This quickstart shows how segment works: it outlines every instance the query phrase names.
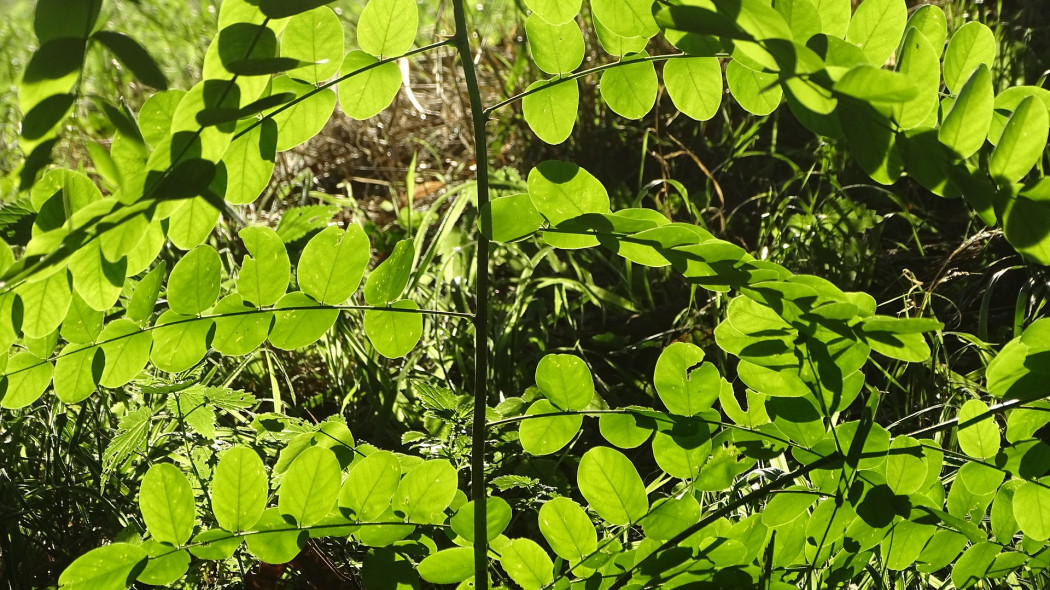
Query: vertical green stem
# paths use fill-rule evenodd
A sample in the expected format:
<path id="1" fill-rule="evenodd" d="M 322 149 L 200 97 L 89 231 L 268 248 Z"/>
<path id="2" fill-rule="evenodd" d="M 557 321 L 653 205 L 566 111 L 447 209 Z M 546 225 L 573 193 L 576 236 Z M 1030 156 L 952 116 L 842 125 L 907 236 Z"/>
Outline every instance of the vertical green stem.
<path id="1" fill-rule="evenodd" d="M 475 339 L 474 409 L 473 416 L 471 462 L 471 498 L 474 503 L 474 547 L 475 589 L 487 590 L 488 586 L 486 485 L 485 478 L 485 454 L 487 443 L 486 425 L 488 364 L 487 328 L 489 288 L 489 239 L 479 232 L 477 246 L 477 301 L 474 319 Z M 464 0 L 454 0 L 455 34 L 455 43 L 460 59 L 469 97 L 475 144 L 476 177 L 479 208 L 484 207 L 489 199 L 486 118 L 470 45 L 470 36 L 466 23 Z"/>

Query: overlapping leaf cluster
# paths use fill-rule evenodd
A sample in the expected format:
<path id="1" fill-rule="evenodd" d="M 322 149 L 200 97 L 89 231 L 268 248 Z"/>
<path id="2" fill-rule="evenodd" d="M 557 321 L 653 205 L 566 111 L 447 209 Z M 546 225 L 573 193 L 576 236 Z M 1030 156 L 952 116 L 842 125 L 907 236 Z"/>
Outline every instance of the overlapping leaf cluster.
<path id="1" fill-rule="evenodd" d="M 155 464 L 141 481 L 138 498 L 147 534 L 140 542 L 115 543 L 87 552 L 61 575 L 62 588 L 121 588 L 135 581 L 164 586 L 183 577 L 193 559 L 226 560 L 241 550 L 269 564 L 289 562 L 313 536 L 350 538 L 366 551 L 362 579 L 374 586 L 479 585 L 476 556 L 488 559 L 486 576 L 525 588 L 765 587 L 844 584 L 871 568 L 940 577 L 948 564 L 956 587 L 1048 567 L 1050 450 L 1037 434 L 1050 420 L 1045 387 L 1050 341 L 1046 320 L 1034 323 L 990 363 L 985 384 L 996 405 L 972 398 L 952 421 L 912 434 L 878 424 L 880 393 L 866 382 L 872 353 L 909 363 L 931 356 L 924 334 L 942 328 L 935 319 L 882 317 L 873 298 L 760 259 L 694 225 L 674 222 L 648 208 L 613 211 L 602 181 L 574 163 L 551 160 L 529 171 L 527 193 L 481 202 L 481 231 L 497 243 L 536 238 L 557 249 L 605 248 L 631 264 L 671 268 L 696 287 L 731 294 L 725 319 L 714 332 L 718 347 L 736 360 L 732 382 L 694 344 L 674 343 L 662 352 L 653 379 L 659 405 L 612 408 L 601 398 L 586 362 L 573 355 L 547 355 L 535 370 L 536 389 L 473 418 L 487 431 L 516 430 L 516 444 L 533 457 L 561 452 L 575 469 L 573 493 L 526 506 L 517 528 L 511 503 L 486 488 L 462 494 L 459 465 L 358 445 L 345 423 L 329 422 L 291 439 L 272 469 L 247 445 L 225 449 L 209 482 L 198 489 L 173 464 Z M 207 354 L 246 356 L 265 343 L 284 350 L 308 346 L 326 334 L 341 313 L 364 311 L 364 331 L 378 353 L 405 356 L 421 338 L 425 312 L 405 296 L 417 261 L 412 241 L 399 242 L 386 260 L 369 272 L 370 244 L 361 227 L 328 227 L 310 238 L 293 273 L 286 243 L 271 229 L 253 226 L 239 232 L 248 255 L 238 264 L 205 242 L 221 215 L 256 198 L 271 179 L 276 152 L 299 146 L 318 132 L 336 108 L 365 119 L 387 107 L 402 83 L 394 60 L 412 51 L 419 16 L 412 0 L 369 0 L 357 24 L 358 49 L 345 54 L 338 16 L 321 1 L 224 0 L 201 82 L 188 91 L 168 90 L 145 51 L 128 37 L 97 29 L 100 2 L 82 0 L 59 19 L 57 0 L 41 0 L 37 10 L 38 49 L 23 80 L 25 186 L 36 214 L 32 239 L 17 259 L 9 247 L 0 252 L 6 280 L 0 299 L 0 340 L 7 350 L 0 404 L 9 411 L 35 403 L 50 387 L 63 403 L 80 403 L 100 388 L 121 388 L 150 369 L 174 374 L 190 370 Z M 929 5 L 908 16 L 903 0 L 865 0 L 854 13 L 848 0 L 681 0 L 591 0 L 589 14 L 598 40 L 616 62 L 578 73 L 584 54 L 581 1 L 530 0 L 526 31 L 536 66 L 555 78 L 536 82 L 517 98 L 538 138 L 556 144 L 572 135 L 583 77 L 600 72 L 600 94 L 614 112 L 631 119 L 646 116 L 659 96 L 658 61 L 667 92 L 682 114 L 707 120 L 719 109 L 724 81 L 739 104 L 756 115 L 773 112 L 782 101 L 814 133 L 842 141 L 873 180 L 889 184 L 906 173 L 938 195 L 964 198 L 988 224 L 1000 221 L 1016 249 L 1046 263 L 1045 182 L 1039 175 L 1050 125 L 1050 94 L 1030 86 L 994 92 L 990 71 L 996 46 L 986 26 L 971 22 L 948 36 L 943 12 Z M 104 106 L 117 130 L 109 153 L 91 152 L 105 191 L 83 173 L 46 164 L 65 117 L 76 106 L 79 64 L 97 42 L 112 51 L 145 82 L 161 89 L 138 111 Z M 650 57 L 644 49 L 659 34 L 683 53 Z M 184 253 L 169 272 L 157 256 L 168 242 Z M 588 417 L 602 440 L 576 456 L 574 441 L 597 440 Z"/>

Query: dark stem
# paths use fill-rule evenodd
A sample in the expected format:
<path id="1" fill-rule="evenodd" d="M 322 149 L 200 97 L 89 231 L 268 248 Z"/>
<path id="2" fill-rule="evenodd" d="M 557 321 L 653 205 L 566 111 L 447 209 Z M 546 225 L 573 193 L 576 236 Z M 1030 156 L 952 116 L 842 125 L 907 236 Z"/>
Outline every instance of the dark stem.
<path id="1" fill-rule="evenodd" d="M 487 335 L 489 264 L 489 239 L 478 231 L 476 264 L 477 268 L 477 304 L 474 318 L 475 340 L 474 409 L 473 415 L 471 459 L 471 498 L 474 503 L 474 555 L 475 589 L 488 590 L 486 481 L 485 472 L 487 389 L 488 358 Z M 454 40 L 460 58 L 469 98 L 475 145 L 476 177 L 479 209 L 485 216 L 489 199 L 486 118 L 472 56 L 469 32 L 466 25 L 464 0 L 453 0 L 456 30 Z"/>

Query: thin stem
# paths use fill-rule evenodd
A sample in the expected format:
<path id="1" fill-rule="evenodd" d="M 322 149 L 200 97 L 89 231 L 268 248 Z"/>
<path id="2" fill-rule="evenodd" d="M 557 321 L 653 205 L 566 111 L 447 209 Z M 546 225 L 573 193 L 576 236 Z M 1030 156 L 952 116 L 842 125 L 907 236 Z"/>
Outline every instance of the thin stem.
<path id="1" fill-rule="evenodd" d="M 257 120 L 247 127 L 234 135 L 233 140 L 239 138 L 264 122 L 304 101 L 309 98 L 345 80 L 388 63 L 429 51 L 437 48 L 452 44 L 454 39 L 447 39 L 409 51 L 401 55 L 382 59 L 376 62 L 357 69 L 323 84 L 283 105 Z"/>
<path id="2" fill-rule="evenodd" d="M 477 304 L 474 318 L 475 340 L 474 406 L 472 430 L 471 465 L 471 498 L 475 506 L 474 555 L 475 589 L 488 590 L 487 523 L 485 464 L 485 452 L 487 444 L 486 412 L 487 408 L 488 350 L 489 241 L 485 235 L 478 232 L 476 257 L 477 277 Z M 454 39 L 461 64 L 469 97 L 474 138 L 478 205 L 484 216 L 489 200 L 488 161 L 486 122 L 488 113 L 484 110 L 470 45 L 470 37 L 466 22 L 464 0 L 453 0 L 456 31 Z"/>
<path id="3" fill-rule="evenodd" d="M 70 355 L 81 353 L 85 350 L 114 342 L 158 329 L 176 326 L 182 324 L 200 321 L 269 313 L 304 311 L 386 311 L 390 312 L 442 316 L 463 319 L 473 319 L 473 315 L 465 313 L 426 309 L 408 309 L 380 306 L 336 305 L 318 305 L 316 306 L 292 306 L 279 308 L 273 307 L 246 309 L 242 311 L 188 317 L 163 324 L 154 324 L 126 334 L 95 342 L 85 347 L 54 354 L 45 360 L 22 368 L 4 373 L 9 376 L 17 374 Z"/>
<path id="4" fill-rule="evenodd" d="M 666 61 L 672 59 L 691 57 L 686 53 L 660 55 L 609 63 L 562 76 L 547 83 L 525 91 L 510 97 L 484 110 L 486 118 L 495 111 L 508 105 L 519 101 L 525 97 L 571 80 L 575 80 L 593 74 L 618 67 L 648 62 Z"/>

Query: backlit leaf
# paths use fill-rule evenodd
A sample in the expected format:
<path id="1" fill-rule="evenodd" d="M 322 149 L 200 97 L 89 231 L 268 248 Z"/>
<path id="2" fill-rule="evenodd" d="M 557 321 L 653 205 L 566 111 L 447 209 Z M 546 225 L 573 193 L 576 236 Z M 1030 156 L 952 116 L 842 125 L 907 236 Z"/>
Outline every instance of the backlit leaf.
<path id="1" fill-rule="evenodd" d="M 265 508 L 269 487 L 263 463 L 255 451 L 247 447 L 237 445 L 223 453 L 215 470 L 211 485 L 212 508 L 216 519 L 222 528 L 231 532 L 251 531 L 259 520 Z"/>
<path id="2" fill-rule="evenodd" d="M 343 30 L 339 19 L 332 9 L 326 6 L 321 6 L 312 10 L 298 14 L 290 18 L 282 34 L 280 45 L 281 55 L 311 64 L 288 70 L 288 75 L 294 78 L 313 83 L 321 82 L 329 79 L 338 71 L 343 57 Z"/>
<path id="3" fill-rule="evenodd" d="M 294 93 L 301 101 L 289 108 L 271 116 L 276 124 L 278 133 L 275 149 L 281 151 L 289 150 L 307 141 L 319 133 L 334 111 L 336 102 L 336 93 L 329 89 L 318 89 L 311 84 L 296 81 L 287 76 L 280 76 L 272 80 L 272 94 L 289 92 Z M 313 93 L 308 97 L 304 97 L 308 93 Z"/>
<path id="4" fill-rule="evenodd" d="M 214 325 L 212 318 L 200 319 L 193 316 L 184 316 L 168 309 L 156 321 L 153 333 L 153 346 L 149 358 L 158 369 L 172 373 L 176 373 L 188 370 L 198 363 L 208 351 L 208 336 Z"/>
<path id="5" fill-rule="evenodd" d="M 139 504 L 145 524 L 152 537 L 158 541 L 178 546 L 184 544 L 190 539 L 195 521 L 195 505 L 189 481 L 180 469 L 169 463 L 160 463 L 152 466 L 143 478 L 139 490 Z"/>
<path id="6" fill-rule="evenodd" d="M 1041 160 L 1047 144 L 1047 136 L 1050 131 L 1050 116 L 1044 104 L 1037 97 L 1031 96 L 1022 101 L 1014 111 L 1005 127 L 998 143 L 989 160 L 989 172 L 999 183 L 1011 183 L 1020 180 Z"/>
<path id="7" fill-rule="evenodd" d="M 989 68 L 994 64 L 998 49 L 998 44 L 992 31 L 985 25 L 974 20 L 965 24 L 954 32 L 945 52 L 943 69 L 945 85 L 950 93 L 954 95 L 959 94 L 966 82 L 977 68 L 982 64 Z"/>
<path id="8" fill-rule="evenodd" d="M 363 120 L 377 115 L 391 104 L 403 84 L 401 73 L 395 62 L 389 62 L 376 66 L 378 59 L 362 51 L 351 51 L 345 56 L 340 71 L 340 77 L 358 72 L 338 83 L 339 104 L 344 113 L 354 119 Z"/>
<path id="9" fill-rule="evenodd" d="M 938 132 L 938 138 L 945 145 L 950 148 L 961 158 L 968 158 L 978 151 L 984 143 L 990 127 L 993 112 L 994 94 L 990 70 L 982 63 L 972 74 L 962 87 L 954 103 L 946 116 Z"/>
<path id="10" fill-rule="evenodd" d="M 357 37 L 360 48 L 376 57 L 396 57 L 408 51 L 413 45 L 418 25 L 418 10 L 415 0 L 369 0 L 357 23 Z"/>
<path id="11" fill-rule="evenodd" d="M 331 450 L 317 446 L 306 449 L 299 455 L 284 474 L 278 494 L 278 507 L 281 514 L 290 518 L 296 526 L 306 527 L 316 523 L 327 515 L 334 505 L 339 494 L 341 479 L 341 471 L 335 456 Z"/>
<path id="12" fill-rule="evenodd" d="M 458 472 L 446 459 L 436 459 L 423 462 L 409 470 L 401 481 L 392 499 L 392 507 L 394 511 L 404 514 L 409 522 L 421 523 L 442 522 L 443 512 L 452 502 L 458 487 Z"/>
<path id="13" fill-rule="evenodd" d="M 418 574 L 422 579 L 435 584 L 452 584 L 462 582 L 474 575 L 474 564 L 473 549 L 469 547 L 456 547 L 458 548 L 445 549 L 432 554 L 421 561 L 418 566 Z"/>
<path id="14" fill-rule="evenodd" d="M 500 558 L 500 563 L 511 579 L 519 585 L 524 590 L 538 590 L 554 581 L 553 562 L 543 549 L 535 541 L 523 538 L 510 541 L 502 550 Z"/>
<path id="15" fill-rule="evenodd" d="M 691 118 L 703 121 L 710 119 L 718 112 L 723 92 L 721 65 L 717 58 L 699 57 L 693 58 L 669 60 L 664 66 L 663 77 L 668 94 L 677 108 Z"/>
<path id="16" fill-rule="evenodd" d="M 566 74 L 579 67 L 583 60 L 585 49 L 583 35 L 575 21 L 570 21 L 560 25 L 551 24 L 534 14 L 526 20 L 525 29 L 535 63 L 542 70 L 550 74 Z"/>
<path id="17" fill-rule="evenodd" d="M 621 453 L 608 447 L 596 447 L 587 451 L 581 459 L 577 474 L 577 487 L 598 515 L 611 524 L 621 525 L 636 522 L 648 511 L 649 505 L 643 483 L 633 463 Z"/>
<path id="18" fill-rule="evenodd" d="M 573 564 L 579 563 L 597 550 L 597 535 L 591 520 L 580 506 L 568 498 L 558 497 L 545 502 L 539 511 L 539 530 L 550 545 L 555 554 Z"/>
<path id="19" fill-rule="evenodd" d="M 199 314 L 214 305 L 219 293 L 222 263 L 216 250 L 209 245 L 202 245 L 184 255 L 176 264 L 168 277 L 167 288 L 168 303 L 171 310 L 188 317 Z"/>
<path id="20" fill-rule="evenodd" d="M 584 361 L 575 355 L 563 354 L 550 354 L 543 357 L 536 368 L 535 377 L 537 386 L 546 398 L 556 407 L 562 410 L 581 410 L 589 404 L 594 394 L 594 383 L 589 369 Z"/>
<path id="21" fill-rule="evenodd" d="M 405 299 L 388 304 L 389 308 L 404 311 L 367 310 L 364 315 L 364 329 L 369 340 L 378 352 L 388 358 L 400 358 L 411 352 L 421 338 L 423 330 L 423 314 L 411 312 L 419 309 L 415 302 Z"/>
<path id="22" fill-rule="evenodd" d="M 968 400 L 958 411 L 958 439 L 960 448 L 971 457 L 980 458 L 994 457 L 999 451 L 1002 437 L 993 415 L 988 413 L 988 406 L 979 400 Z"/>
<path id="23" fill-rule="evenodd" d="M 583 420 L 583 415 L 576 414 L 527 419 L 522 421 L 519 430 L 519 439 L 523 449 L 528 453 L 538 456 L 546 455 L 559 451 L 573 439 L 580 430 Z M 525 415 L 550 414 L 557 414 L 560 410 L 545 400 L 539 400 L 531 404 Z"/>
<path id="24" fill-rule="evenodd" d="M 66 272 L 62 270 L 51 274 L 43 279 L 25 283 L 15 290 L 22 302 L 22 331 L 28 338 L 40 338 L 48 335 L 56 330 L 66 315 L 72 301 L 72 294 Z"/>
<path id="25" fill-rule="evenodd" d="M 540 81 L 532 83 L 526 90 L 536 91 L 522 98 L 522 109 L 526 122 L 539 139 L 553 145 L 563 143 L 571 134 L 577 118 L 579 109 L 579 86 L 577 80 L 569 80 L 554 84 L 550 81 Z"/>
<path id="26" fill-rule="evenodd" d="M 76 559 L 63 571 L 58 580 L 59 587 L 71 590 L 123 590 L 133 583 L 136 575 L 145 565 L 148 556 L 139 546 L 123 543 L 112 543 L 92 550 Z"/>
<path id="27" fill-rule="evenodd" d="M 601 96 L 615 113 L 628 119 L 641 119 L 650 112 L 655 104 L 659 85 L 654 65 L 649 61 L 642 61 L 649 56 L 643 52 L 624 56 L 623 61 L 627 62 L 638 61 L 631 64 L 605 70 L 601 75 L 600 84 Z"/>
<path id="28" fill-rule="evenodd" d="M 391 501 L 400 481 L 401 468 L 396 456 L 388 451 L 379 451 L 369 455 L 354 465 L 342 487 L 339 498 L 339 506 L 350 510 L 356 515 L 356 519 L 365 522 L 374 521 L 390 507 Z"/>
<path id="29" fill-rule="evenodd" d="M 651 37 L 657 33 L 659 29 L 652 15 L 652 2 L 648 0 L 592 0 L 591 6 L 594 16 L 598 19 L 614 33 L 623 37 Z"/>
<path id="30" fill-rule="evenodd" d="M 105 366 L 100 381 L 101 386 L 113 388 L 121 387 L 139 375 L 148 361 L 152 344 L 152 336 L 150 332 L 144 331 L 135 323 L 127 319 L 118 319 L 106 325 L 98 337 L 98 341 L 105 357 Z"/>
<path id="31" fill-rule="evenodd" d="M 753 70 L 734 60 L 729 62 L 726 69 L 726 81 L 730 91 L 741 107 L 753 114 L 761 116 L 771 114 L 782 101 L 783 95 L 782 87 L 778 84 L 776 75 Z"/>
<path id="32" fill-rule="evenodd" d="M 860 47 L 872 65 L 881 66 L 889 59 L 900 42 L 907 23 L 907 7 L 904 0 L 865 0 L 858 7 L 851 20 L 844 39 Z"/>
<path id="33" fill-rule="evenodd" d="M 553 25 L 559 25 L 572 21 L 580 11 L 582 4 L 582 0 L 526 0 L 525 3 L 534 13 L 544 20 Z"/>
<path id="34" fill-rule="evenodd" d="M 307 294 L 321 303 L 336 305 L 344 303 L 357 289 L 369 260 L 370 244 L 368 237 L 358 224 L 350 224 L 345 231 L 335 226 L 330 226 L 314 236 L 305 247 L 299 260 L 297 270 L 297 278 L 300 288 Z"/>
<path id="35" fill-rule="evenodd" d="M 243 228 L 238 234 L 249 254 L 243 260 L 237 282 L 237 289 L 243 300 L 258 306 L 267 306 L 275 304 L 286 292 L 291 276 L 289 257 L 284 243 L 272 229 L 264 226 Z M 300 271 L 299 283 L 302 288 L 303 278 Z M 306 256 L 305 250 L 302 256 Z"/>
<path id="36" fill-rule="evenodd" d="M 306 544 L 308 537 L 307 531 L 297 529 L 291 524 L 286 521 L 277 508 L 269 508 L 262 512 L 260 517 L 251 530 L 260 532 L 245 536 L 247 549 L 250 553 L 265 563 L 278 564 L 286 563 L 294 559 Z"/>
<path id="37" fill-rule="evenodd" d="M 413 241 L 405 238 L 397 243 L 388 257 L 377 267 L 370 274 L 363 289 L 366 302 L 370 305 L 376 306 L 388 304 L 399 298 L 408 284 L 411 274 L 415 251 Z"/>
<path id="38" fill-rule="evenodd" d="M 14 355 L 8 360 L 3 380 L 0 384 L 2 388 L 3 395 L 0 399 L 0 407 L 11 409 L 16 409 L 24 407 L 39 399 L 51 382 L 53 371 L 53 367 L 50 362 L 39 358 L 30 352 L 23 351 Z"/>
<path id="39" fill-rule="evenodd" d="M 339 310 L 325 309 L 310 310 L 320 305 L 301 292 L 296 291 L 284 295 L 274 307 L 278 309 L 290 308 L 290 311 L 276 311 L 274 325 L 269 335 L 269 339 L 272 345 L 283 350 L 292 350 L 304 347 L 317 341 L 333 326 L 339 315 Z"/>
<path id="40" fill-rule="evenodd" d="M 500 497 L 490 496 L 486 501 L 486 533 L 487 541 L 491 542 L 495 539 L 506 529 L 512 518 L 512 511 L 509 504 Z M 475 502 L 471 501 L 459 508 L 456 513 L 449 521 L 454 532 L 468 541 L 473 543 L 475 539 L 474 531 L 476 506 Z"/>

